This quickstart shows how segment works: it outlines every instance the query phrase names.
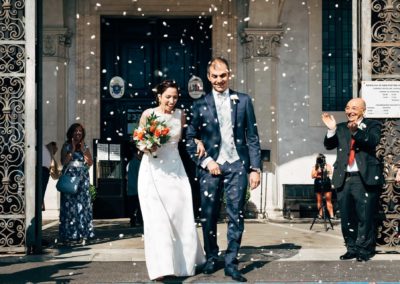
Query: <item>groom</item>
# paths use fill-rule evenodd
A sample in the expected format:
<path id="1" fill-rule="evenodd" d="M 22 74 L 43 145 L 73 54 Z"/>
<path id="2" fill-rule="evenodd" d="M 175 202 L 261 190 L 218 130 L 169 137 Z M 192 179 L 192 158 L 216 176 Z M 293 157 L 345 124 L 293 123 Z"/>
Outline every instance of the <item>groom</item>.
<path id="1" fill-rule="evenodd" d="M 225 59 L 218 57 L 210 61 L 207 68 L 207 76 L 213 88 L 212 92 L 195 101 L 192 108 L 192 120 L 186 132 L 187 148 L 188 153 L 197 164 L 201 195 L 201 203 L 202 225 L 204 240 L 204 245 L 207 261 L 203 269 L 204 274 L 210 274 L 216 271 L 216 261 L 218 257 L 219 249 L 217 242 L 217 222 L 220 208 L 221 198 L 224 193 L 226 202 L 226 210 L 228 217 L 228 230 L 227 234 L 228 244 L 225 255 L 225 275 L 237 281 L 246 282 L 246 278 L 239 272 L 237 256 L 240 246 L 244 225 L 244 208 L 246 192 L 249 182 L 252 189 L 256 188 L 260 183 L 261 163 L 260 148 L 255 116 L 251 99 L 248 95 L 230 90 L 228 86 L 230 77 L 229 64 Z M 201 139 L 207 154 L 201 157 L 196 156 L 197 146 L 194 138 Z"/>

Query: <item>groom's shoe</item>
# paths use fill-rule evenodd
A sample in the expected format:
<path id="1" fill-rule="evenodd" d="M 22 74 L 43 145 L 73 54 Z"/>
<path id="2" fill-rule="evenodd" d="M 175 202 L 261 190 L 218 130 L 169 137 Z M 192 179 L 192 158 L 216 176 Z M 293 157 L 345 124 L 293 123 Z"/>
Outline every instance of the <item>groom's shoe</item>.
<path id="1" fill-rule="evenodd" d="M 208 259 L 203 268 L 203 273 L 206 274 L 210 274 L 214 273 L 217 269 L 216 261 L 212 259 Z"/>
<path id="2" fill-rule="evenodd" d="M 234 269 L 225 269 L 225 276 L 229 276 L 234 280 L 240 282 L 247 282 L 247 280 L 238 270 Z"/>
<path id="3" fill-rule="evenodd" d="M 340 260 L 346 260 L 353 259 L 357 257 L 357 254 L 352 252 L 346 252 L 345 254 L 340 256 Z"/>

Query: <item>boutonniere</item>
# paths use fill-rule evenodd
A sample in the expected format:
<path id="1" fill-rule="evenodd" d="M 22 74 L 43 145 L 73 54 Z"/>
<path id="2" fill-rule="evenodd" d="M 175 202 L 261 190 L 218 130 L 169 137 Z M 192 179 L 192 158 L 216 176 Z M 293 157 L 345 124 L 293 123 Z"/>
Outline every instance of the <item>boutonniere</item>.
<path id="1" fill-rule="evenodd" d="M 230 95 L 230 97 L 231 101 L 232 100 L 235 105 L 236 103 L 239 99 L 238 95 L 237 94 L 234 94 Z"/>
<path id="2" fill-rule="evenodd" d="M 366 124 L 362 123 L 361 122 L 358 128 L 360 128 L 362 130 L 366 128 L 367 127 Z"/>

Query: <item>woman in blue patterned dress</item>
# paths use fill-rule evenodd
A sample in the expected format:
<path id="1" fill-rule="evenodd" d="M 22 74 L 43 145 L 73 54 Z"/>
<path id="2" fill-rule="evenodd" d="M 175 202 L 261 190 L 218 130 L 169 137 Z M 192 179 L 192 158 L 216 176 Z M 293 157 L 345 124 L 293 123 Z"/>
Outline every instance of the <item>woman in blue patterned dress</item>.
<path id="1" fill-rule="evenodd" d="M 84 143 L 85 131 L 82 125 L 78 123 L 73 123 L 67 131 L 67 140 L 64 144 L 61 153 L 61 159 L 64 169 L 67 169 L 71 175 L 78 176 L 81 180 L 78 187 L 77 193 L 73 194 L 69 194 L 61 193 L 59 234 L 60 241 L 65 242 L 75 241 L 85 243 L 86 240 L 94 237 L 93 224 L 91 197 L 89 191 L 89 169 L 93 163 L 91 154 L 88 146 Z"/>

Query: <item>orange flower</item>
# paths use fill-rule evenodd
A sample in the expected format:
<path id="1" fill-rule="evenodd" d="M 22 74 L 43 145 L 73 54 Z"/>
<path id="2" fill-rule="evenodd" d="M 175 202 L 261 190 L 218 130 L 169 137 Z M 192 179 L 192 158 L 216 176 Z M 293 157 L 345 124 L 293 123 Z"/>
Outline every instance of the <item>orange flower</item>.
<path id="1" fill-rule="evenodd" d="M 151 125 L 149 129 L 150 132 L 153 133 L 154 133 L 156 129 L 156 125 Z"/>
<path id="2" fill-rule="evenodd" d="M 162 136 L 166 136 L 169 132 L 169 128 L 167 127 L 166 127 L 161 130 L 161 134 Z"/>
<path id="3" fill-rule="evenodd" d="M 144 136 L 145 133 L 143 131 L 135 130 L 133 136 L 137 138 L 139 140 L 143 140 Z"/>
<path id="4" fill-rule="evenodd" d="M 160 137 L 161 133 L 160 129 L 156 129 L 154 133 L 154 134 L 156 137 Z"/>

